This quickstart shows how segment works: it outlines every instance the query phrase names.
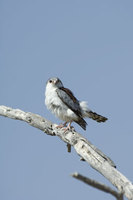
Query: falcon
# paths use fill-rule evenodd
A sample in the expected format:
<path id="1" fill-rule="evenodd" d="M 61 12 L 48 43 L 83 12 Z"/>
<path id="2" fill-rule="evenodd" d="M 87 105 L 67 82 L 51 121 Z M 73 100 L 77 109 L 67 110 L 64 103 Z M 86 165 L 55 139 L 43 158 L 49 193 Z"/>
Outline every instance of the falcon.
<path id="1" fill-rule="evenodd" d="M 71 128 L 71 124 L 72 122 L 76 122 L 79 125 L 85 130 L 86 130 L 86 126 L 87 124 L 85 120 L 83 119 L 87 117 L 97 121 L 98 122 L 104 122 L 108 119 L 107 118 L 96 113 L 89 109 L 86 101 L 80 101 L 76 98 L 72 92 L 72 91 L 67 88 L 64 87 L 63 84 L 59 78 L 51 78 L 47 81 L 46 85 L 45 96 L 45 103 L 47 108 L 60 119 L 65 122 L 63 123 L 65 124 L 61 124 L 56 127 L 60 127 L 59 128 L 65 127 L 65 131 L 66 131 Z"/>

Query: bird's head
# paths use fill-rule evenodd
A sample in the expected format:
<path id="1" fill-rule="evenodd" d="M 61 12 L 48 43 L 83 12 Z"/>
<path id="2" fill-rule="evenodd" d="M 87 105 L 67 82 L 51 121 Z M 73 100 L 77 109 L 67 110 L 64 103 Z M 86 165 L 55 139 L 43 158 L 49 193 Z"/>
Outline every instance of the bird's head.
<path id="1" fill-rule="evenodd" d="M 63 85 L 60 79 L 56 77 L 57 78 L 53 77 L 55 78 L 51 78 L 47 81 L 47 85 L 60 88 L 61 87 L 63 87 Z"/>

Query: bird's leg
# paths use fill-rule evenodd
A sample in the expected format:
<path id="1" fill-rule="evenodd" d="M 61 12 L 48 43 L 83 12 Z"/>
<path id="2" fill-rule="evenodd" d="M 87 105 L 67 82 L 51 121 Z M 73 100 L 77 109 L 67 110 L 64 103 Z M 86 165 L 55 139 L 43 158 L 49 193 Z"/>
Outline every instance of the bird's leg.
<path id="1" fill-rule="evenodd" d="M 69 122 L 67 127 L 65 128 L 64 129 L 65 132 L 71 128 L 71 123 L 73 122 Z"/>
<path id="2" fill-rule="evenodd" d="M 57 126 L 55 127 L 57 128 L 62 128 L 66 126 L 67 122 L 63 123 L 65 124 L 61 124 Z"/>
<path id="3" fill-rule="evenodd" d="M 55 127 L 57 128 L 63 128 L 64 132 L 65 132 L 70 129 L 71 129 L 71 125 L 72 121 L 68 122 L 70 123 L 67 122 L 64 123 L 65 124 L 61 124 L 57 126 Z M 66 125 L 68 123 L 67 127 L 66 126 Z"/>

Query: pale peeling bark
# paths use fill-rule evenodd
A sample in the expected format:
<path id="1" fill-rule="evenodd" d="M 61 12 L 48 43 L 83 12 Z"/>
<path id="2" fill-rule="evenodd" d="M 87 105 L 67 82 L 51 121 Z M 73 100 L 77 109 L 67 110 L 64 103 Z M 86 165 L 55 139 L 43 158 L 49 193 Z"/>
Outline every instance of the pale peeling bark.
<path id="1" fill-rule="evenodd" d="M 78 154 L 82 158 L 92 167 L 100 173 L 106 178 L 117 188 L 119 192 L 124 194 L 128 199 L 133 200 L 133 184 L 122 174 L 115 168 L 115 165 L 111 159 L 104 154 L 98 149 L 93 145 L 85 138 L 74 130 L 70 130 L 66 132 L 65 133 L 63 129 L 57 129 L 55 124 L 40 116 L 29 112 L 25 112 L 19 109 L 13 109 L 9 107 L 4 106 L 0 106 L 0 115 L 3 116 L 18 120 L 21 120 L 27 122 L 28 124 L 41 130 L 47 134 L 52 136 L 56 136 L 60 137 L 63 141 L 69 144 L 74 147 L 74 148 Z"/>

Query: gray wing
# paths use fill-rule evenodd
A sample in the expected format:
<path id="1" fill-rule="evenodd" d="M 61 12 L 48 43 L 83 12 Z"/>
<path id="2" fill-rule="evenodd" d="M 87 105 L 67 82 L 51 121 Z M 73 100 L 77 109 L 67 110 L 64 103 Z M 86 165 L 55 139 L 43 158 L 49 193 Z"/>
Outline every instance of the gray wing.
<path id="1" fill-rule="evenodd" d="M 73 94 L 69 89 L 62 87 L 56 90 L 58 97 L 62 100 L 64 104 L 68 106 L 68 108 L 72 110 L 78 117 L 78 120 L 76 121 L 75 122 L 79 124 L 85 131 L 86 129 L 86 125 L 87 125 L 86 121 L 82 118 L 81 107 L 80 109 L 79 101 L 75 98 Z"/>
<path id="2" fill-rule="evenodd" d="M 62 100 L 64 104 L 68 106 L 74 113 L 80 117 L 82 117 L 81 110 L 79 103 L 79 101 L 75 98 L 73 94 L 69 89 L 62 87 L 56 90 L 58 97 Z"/>

